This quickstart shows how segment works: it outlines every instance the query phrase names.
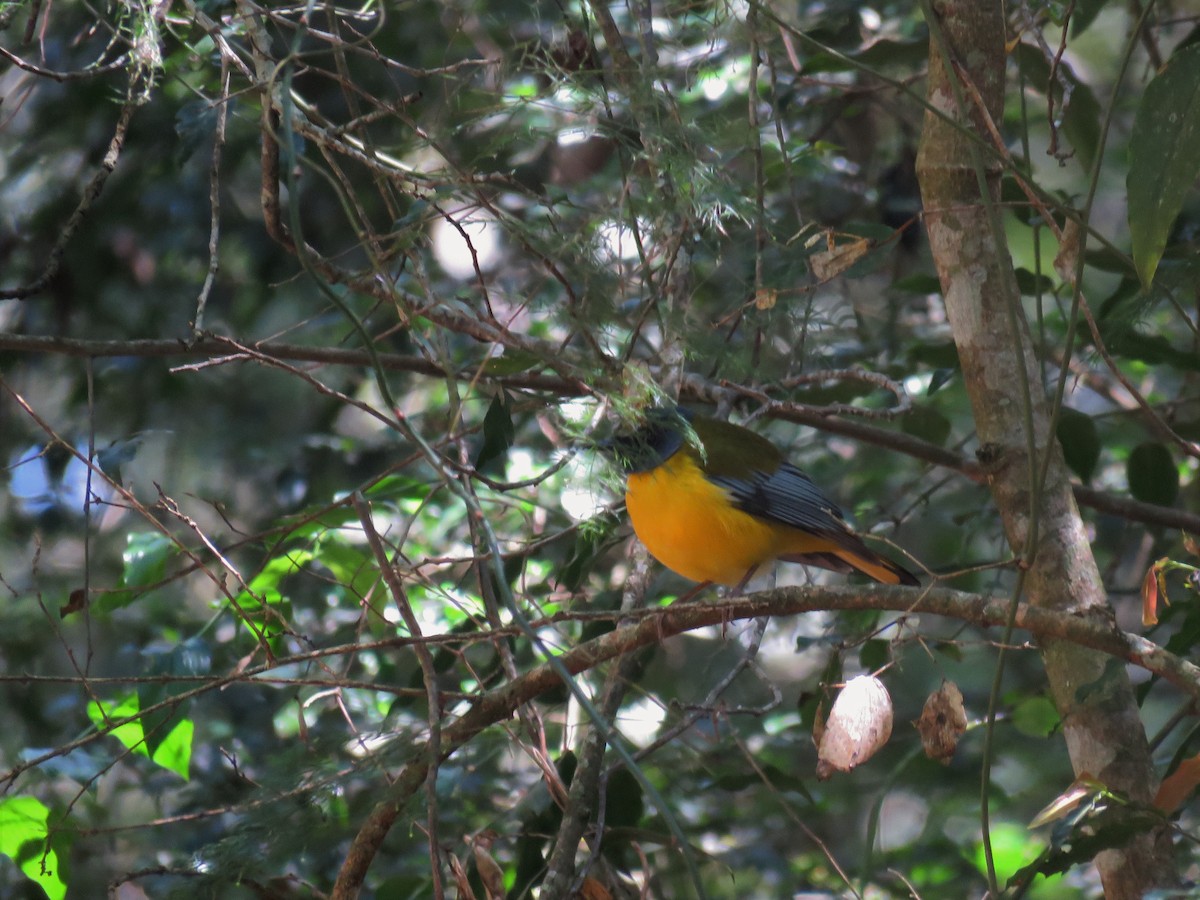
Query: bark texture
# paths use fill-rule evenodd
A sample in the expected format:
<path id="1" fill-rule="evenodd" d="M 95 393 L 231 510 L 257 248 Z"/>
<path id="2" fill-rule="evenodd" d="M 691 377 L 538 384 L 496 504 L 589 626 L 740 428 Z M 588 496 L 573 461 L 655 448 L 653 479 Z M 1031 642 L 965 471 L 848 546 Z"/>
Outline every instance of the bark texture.
<path id="1" fill-rule="evenodd" d="M 1027 437 L 1031 429 L 1038 467 L 1048 451 L 1049 468 L 1036 510 L 1037 534 L 1026 582 L 1031 604 L 1094 619 L 1117 630 L 1076 503 L 1060 448 L 1050 432 L 1050 413 L 1003 234 L 995 235 L 981 191 L 969 136 L 927 110 L 917 165 L 929 237 L 978 430 L 982 462 L 1011 547 L 1020 556 L 1030 534 L 1032 483 Z M 1042 641 L 1042 653 L 1052 694 L 1063 721 L 1063 732 L 1075 773 L 1088 773 L 1144 804 L 1152 799 L 1155 778 L 1144 730 L 1126 670 L 1102 655 L 1065 641 Z M 935 32 L 931 46 L 928 97 L 930 104 L 978 135 L 986 135 L 975 98 L 981 98 L 994 122 L 1001 121 L 1006 60 L 1004 11 L 1000 0 L 953 0 L 933 3 L 946 47 L 940 49 Z M 1153 886 L 1171 882 L 1173 871 L 1167 834 L 1142 835 L 1123 849 L 1102 852 L 1096 859 L 1107 898 L 1138 898 Z M 999 170 L 991 166 L 985 179 L 992 202 L 999 197 Z M 966 116 L 952 86 L 954 78 L 973 86 L 960 91 Z M 1031 417 L 1027 416 L 1021 384 L 1029 384 Z"/>

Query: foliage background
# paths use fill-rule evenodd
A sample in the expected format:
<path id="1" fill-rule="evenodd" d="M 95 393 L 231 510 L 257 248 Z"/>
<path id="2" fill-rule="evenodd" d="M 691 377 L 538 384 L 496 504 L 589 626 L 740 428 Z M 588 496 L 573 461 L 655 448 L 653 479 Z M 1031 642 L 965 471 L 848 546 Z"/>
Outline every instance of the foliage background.
<path id="1" fill-rule="evenodd" d="M 1002 597 L 1012 588 L 1011 558 L 978 469 L 970 408 L 919 220 L 914 164 L 929 32 L 912 4 L 563 4 L 522 2 L 265 7 L 242 3 L 0 5 L 0 289 L 0 452 L 6 464 L 0 514 L 3 803 L 29 841 L 0 847 L 5 896 L 91 896 L 98 885 L 155 896 L 327 890 L 368 810 L 443 723 L 542 658 L 514 620 L 490 561 L 492 531 L 515 603 L 556 652 L 608 630 L 640 576 L 653 609 L 687 587 L 634 553 L 614 505 L 620 482 L 593 450 L 609 402 L 624 414 L 667 389 L 727 410 L 777 441 L 869 531 L 957 589 Z M 697 877 L 671 842 L 669 821 L 614 757 L 607 773 L 605 855 L 664 895 L 780 897 L 802 890 L 932 896 L 981 892 L 980 759 L 990 752 L 991 838 L 1007 876 L 1065 838 L 1025 824 L 1073 779 L 1036 653 L 1009 652 L 992 747 L 972 728 L 948 768 L 923 758 L 910 723 L 943 678 L 958 683 L 973 721 L 986 713 L 999 633 L 944 619 L 874 610 L 786 617 L 694 631 L 636 657 L 616 726 L 644 751 L 638 764 L 686 836 Z M 1017 5 L 1003 132 L 1008 150 L 1060 221 L 1095 188 L 1083 282 L 1107 352 L 1156 417 L 1141 408 L 1076 321 L 1052 235 L 1009 177 L 1005 223 L 1049 386 L 1069 370 L 1059 435 L 1079 482 L 1093 547 L 1122 626 L 1139 631 L 1137 590 L 1155 558 L 1186 558 L 1177 538 L 1195 504 L 1196 373 L 1195 206 L 1189 180 L 1153 282 L 1138 280 L 1125 212 L 1131 150 L 1147 171 L 1187 170 L 1138 143 L 1139 98 L 1163 61 L 1187 54 L 1195 20 L 1163 3 L 1138 24 L 1129 9 Z M 585 716 L 561 689 L 473 738 L 438 769 L 434 793 L 417 793 L 369 870 L 373 897 L 429 897 L 449 865 L 430 866 L 430 844 L 475 868 L 465 837 L 489 827 L 513 897 L 537 879 L 558 823 L 546 763 L 576 749 Z M 897 717 L 893 741 L 862 770 L 818 783 L 811 735 L 818 702 L 847 676 L 883 667 Z M 1141 673 L 1142 710 L 1163 770 L 1193 750 L 1191 731 L 1172 718 L 1183 698 Z M 389 595 L 350 498 L 359 490 L 404 578 L 404 598 Z M 278 180 L 263 206 L 263 91 L 277 97 Z M 1152 638 L 1183 654 L 1197 626 L 1188 603 L 1176 603 Z M 72 217 L 117 133 L 118 162 L 80 220 Z M 1089 869 L 1076 865 L 1043 896 L 1094 895 Z M 118 718 L 160 703 L 131 733 L 112 730 Z M 584 692 L 600 694 L 604 666 L 576 677 Z M 410 641 L 409 611 L 429 641 L 425 660 Z M 781 566 L 779 584 L 831 579 Z M 440 708 L 429 709 L 426 667 L 435 669 Z M 862 255 L 843 269 L 829 249 Z"/>

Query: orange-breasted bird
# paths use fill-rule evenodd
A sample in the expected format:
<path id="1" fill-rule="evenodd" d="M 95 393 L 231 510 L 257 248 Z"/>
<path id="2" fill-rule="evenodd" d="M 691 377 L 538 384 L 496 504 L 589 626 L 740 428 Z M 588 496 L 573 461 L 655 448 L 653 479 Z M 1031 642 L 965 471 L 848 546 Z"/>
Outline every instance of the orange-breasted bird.
<path id="1" fill-rule="evenodd" d="M 626 503 L 633 529 L 652 555 L 667 568 L 693 581 L 744 586 L 761 565 L 777 559 L 843 572 L 858 571 L 880 583 L 918 585 L 918 579 L 903 567 L 869 549 L 844 520 L 841 510 L 769 440 L 744 427 L 699 416 L 684 408 L 654 408 L 638 430 L 612 438 L 603 445 L 627 474 Z"/>

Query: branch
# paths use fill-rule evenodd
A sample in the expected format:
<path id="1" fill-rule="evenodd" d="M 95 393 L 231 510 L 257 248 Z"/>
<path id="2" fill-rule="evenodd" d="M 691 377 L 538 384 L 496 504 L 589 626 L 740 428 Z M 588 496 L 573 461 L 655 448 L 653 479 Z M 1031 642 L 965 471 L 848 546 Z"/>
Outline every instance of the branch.
<path id="1" fill-rule="evenodd" d="M 72 81 L 91 79 L 125 68 L 129 63 L 129 56 L 123 55 L 105 64 L 96 63 L 82 69 L 74 71 L 56 71 L 40 67 L 21 58 L 4 47 L 0 45 L 0 57 L 4 58 L 17 67 L 36 76 L 48 78 L 60 83 Z"/>
<path id="2" fill-rule="evenodd" d="M 82 358 L 136 357 L 141 358 L 214 358 L 223 362 L 253 361 L 255 355 L 230 352 L 230 343 L 225 339 L 209 337 L 186 343 L 182 340 L 156 339 L 102 341 L 0 332 L 0 352 L 47 353 Z M 983 467 L 974 459 L 903 433 L 851 419 L 838 418 L 818 408 L 792 403 L 771 402 L 765 411 L 768 417 L 803 425 L 902 453 L 910 457 L 960 473 L 980 485 L 986 480 Z M 492 376 L 477 366 L 452 373 L 426 358 L 382 353 L 376 356 L 382 369 L 471 382 L 480 381 L 510 388 L 550 392 L 563 398 L 593 395 L 594 389 L 577 378 L 534 372 Z M 1185 510 L 1159 506 L 1073 484 L 1074 496 L 1080 505 L 1130 520 L 1200 534 L 1200 516 Z M 310 346 L 269 341 L 248 343 L 258 355 L 283 360 L 363 367 L 372 365 L 369 355 L 363 350 Z M 691 374 L 682 383 L 681 399 L 715 404 L 750 397 L 761 398 L 761 392 L 737 385 L 718 385 Z"/>
<path id="3" fill-rule="evenodd" d="M 996 598 L 944 588 L 922 589 L 876 585 L 783 588 L 723 602 L 677 604 L 578 646 L 557 658 L 573 676 L 604 662 L 687 631 L 743 619 L 792 615 L 820 610 L 883 610 L 940 615 L 986 628 L 1004 625 L 1010 610 L 1008 598 Z M 1200 668 L 1138 635 L 1121 632 L 1110 618 L 1097 615 L 1077 615 L 1021 604 L 1016 611 L 1016 626 L 1039 638 L 1071 641 L 1139 666 L 1163 678 L 1200 702 Z M 427 748 L 404 769 L 366 819 L 351 844 L 331 894 L 333 900 L 355 899 L 372 861 L 390 829 L 425 781 L 432 760 Z M 468 712 L 441 731 L 441 760 L 446 759 L 484 729 L 511 717 L 517 707 L 562 684 L 551 665 L 543 663 L 516 679 L 481 696 Z"/>
<path id="4" fill-rule="evenodd" d="M 47 353 L 82 358 L 136 357 L 141 358 L 212 358 L 227 362 L 251 361 L 255 358 L 249 354 L 233 352 L 227 338 L 205 337 L 193 342 L 170 339 L 94 340 L 0 333 L 0 350 L 24 353 Z M 577 379 L 537 373 L 519 373 L 515 375 L 491 376 L 475 367 L 458 373 L 450 372 L 426 358 L 380 353 L 377 357 L 384 370 L 403 371 L 440 378 L 453 377 L 463 381 L 483 381 L 515 388 L 548 391 L 567 397 L 583 396 L 593 392 Z M 371 357 L 363 350 L 298 345 L 272 341 L 248 342 L 249 347 L 261 354 L 283 360 L 363 367 L 371 364 Z"/>

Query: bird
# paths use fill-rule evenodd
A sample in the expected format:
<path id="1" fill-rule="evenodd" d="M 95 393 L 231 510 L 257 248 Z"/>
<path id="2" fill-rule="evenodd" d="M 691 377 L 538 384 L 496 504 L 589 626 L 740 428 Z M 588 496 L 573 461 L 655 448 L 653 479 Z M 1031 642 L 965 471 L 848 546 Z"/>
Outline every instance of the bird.
<path id="1" fill-rule="evenodd" d="M 626 475 L 626 507 L 633 529 L 650 554 L 667 568 L 692 581 L 734 586 L 741 591 L 761 566 L 777 559 L 845 573 L 855 571 L 883 584 L 919 585 L 918 579 L 904 567 L 870 549 L 845 521 L 842 511 L 768 439 L 743 426 L 698 415 L 686 407 L 656 406 L 647 412 L 644 423 L 633 432 L 617 434 L 601 445 Z"/>

